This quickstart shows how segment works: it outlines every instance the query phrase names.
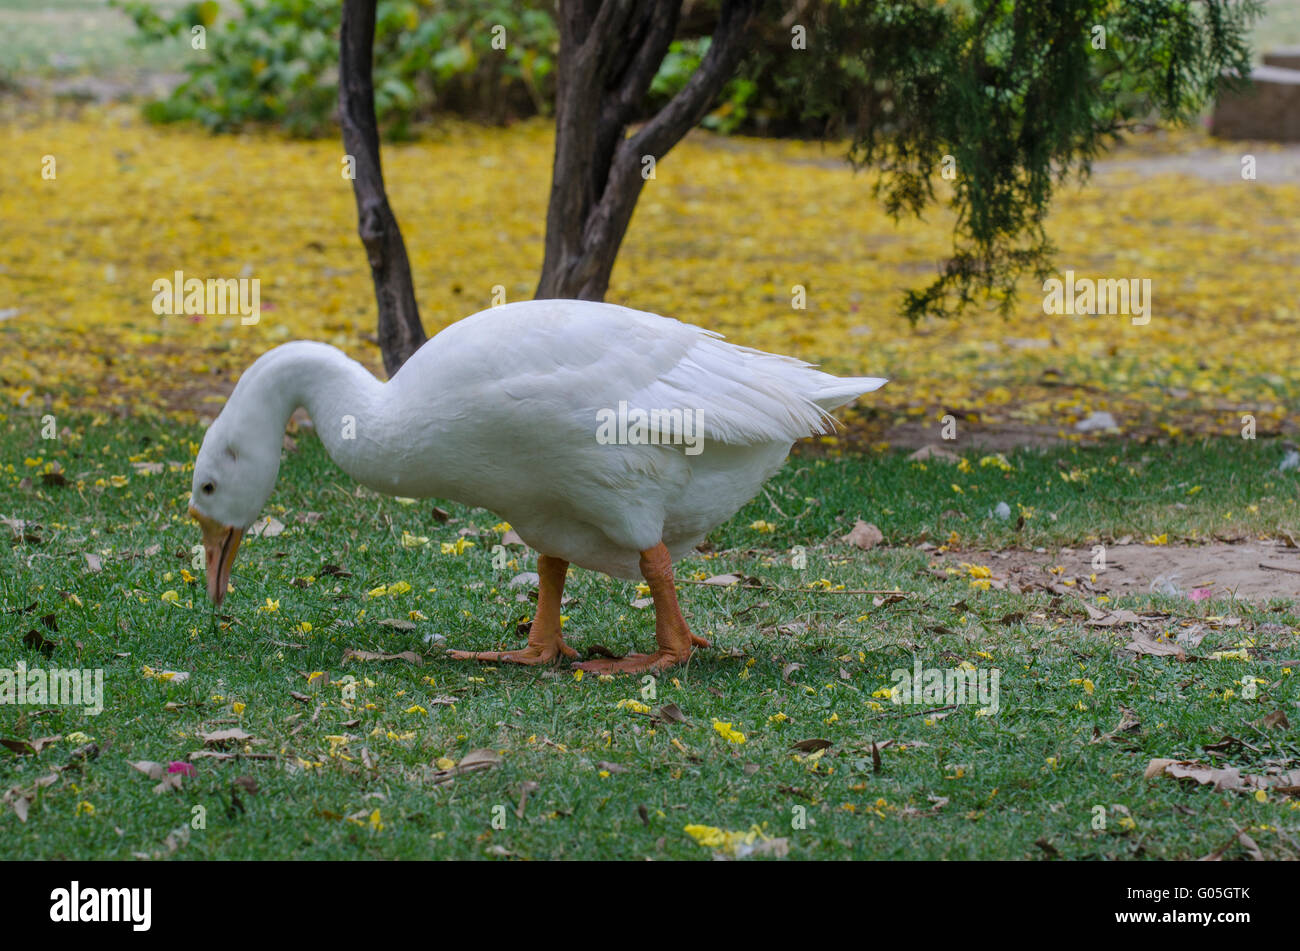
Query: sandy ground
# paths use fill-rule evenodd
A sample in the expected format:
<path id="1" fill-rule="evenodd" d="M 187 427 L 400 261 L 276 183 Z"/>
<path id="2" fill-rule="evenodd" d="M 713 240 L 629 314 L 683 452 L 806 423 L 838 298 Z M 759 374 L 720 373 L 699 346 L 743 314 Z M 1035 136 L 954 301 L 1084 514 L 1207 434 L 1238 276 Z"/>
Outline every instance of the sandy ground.
<path id="1" fill-rule="evenodd" d="M 1198 588 L 1209 592 L 1212 597 L 1234 596 L 1254 602 L 1300 598 L 1300 549 L 1269 541 L 1255 541 L 1232 544 L 1217 543 L 1203 546 L 1153 546 L 1136 543 L 1107 546 L 1105 571 L 1094 571 L 1091 548 L 1026 551 L 1021 550 L 943 553 L 934 559 L 942 567 L 966 562 L 990 566 L 996 583 L 1014 591 L 1040 587 L 1060 593 L 1121 595 L 1158 592 L 1187 595 Z"/>

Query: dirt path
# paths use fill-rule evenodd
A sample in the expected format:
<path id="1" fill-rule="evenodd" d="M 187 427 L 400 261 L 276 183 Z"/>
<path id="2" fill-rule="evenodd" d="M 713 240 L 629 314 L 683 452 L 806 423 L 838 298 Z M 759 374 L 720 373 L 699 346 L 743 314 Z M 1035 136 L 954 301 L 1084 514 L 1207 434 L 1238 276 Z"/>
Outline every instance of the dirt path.
<path id="1" fill-rule="evenodd" d="M 1107 546 L 1105 571 L 1094 570 L 1092 548 L 1069 548 L 1029 551 L 1019 550 L 944 553 L 935 557 L 935 564 L 944 568 L 965 562 L 991 567 L 996 585 L 1016 592 L 1041 587 L 1060 593 L 1100 593 L 1115 597 L 1128 594 L 1164 593 L 1191 596 L 1193 591 L 1208 592 L 1209 597 L 1233 596 L 1254 602 L 1300 598 L 1300 550 L 1270 541 L 1253 541 L 1234 544 L 1217 543 L 1204 546 L 1158 546 L 1130 543 Z"/>

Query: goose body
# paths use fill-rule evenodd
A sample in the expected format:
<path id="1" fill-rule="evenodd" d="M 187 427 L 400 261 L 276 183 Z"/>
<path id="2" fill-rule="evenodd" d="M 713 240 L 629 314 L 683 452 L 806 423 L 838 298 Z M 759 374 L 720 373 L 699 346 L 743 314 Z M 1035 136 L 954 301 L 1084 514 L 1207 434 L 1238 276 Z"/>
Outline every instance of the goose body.
<path id="1" fill-rule="evenodd" d="M 274 485 L 284 424 L 298 406 L 306 408 L 331 458 L 361 484 L 394 496 L 447 498 L 488 509 L 510 523 L 527 544 L 554 563 L 571 563 L 622 578 L 646 577 L 646 553 L 662 545 L 670 562 L 691 550 L 716 526 L 734 515 L 780 467 L 795 440 L 829 429 L 831 411 L 886 382 L 877 378 L 836 378 L 798 360 L 729 344 L 715 333 L 676 320 L 609 304 L 567 300 L 541 300 L 497 306 L 452 324 L 425 343 L 386 384 L 332 346 L 307 342 L 287 343 L 264 354 L 242 376 L 222 413 L 209 429 L 196 463 L 192 506 L 201 522 L 239 532 L 254 520 Z M 214 598 L 225 594 L 221 578 Z"/>

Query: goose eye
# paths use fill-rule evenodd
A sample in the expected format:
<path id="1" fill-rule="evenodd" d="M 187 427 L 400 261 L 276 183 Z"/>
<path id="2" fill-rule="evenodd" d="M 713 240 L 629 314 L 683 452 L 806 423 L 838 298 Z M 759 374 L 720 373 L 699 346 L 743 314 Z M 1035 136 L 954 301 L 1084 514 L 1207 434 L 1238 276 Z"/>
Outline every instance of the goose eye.
<path id="1" fill-rule="evenodd" d="M 202 485 L 201 490 L 204 494 L 211 495 L 215 491 L 215 487 L 212 482 L 208 482 Z"/>

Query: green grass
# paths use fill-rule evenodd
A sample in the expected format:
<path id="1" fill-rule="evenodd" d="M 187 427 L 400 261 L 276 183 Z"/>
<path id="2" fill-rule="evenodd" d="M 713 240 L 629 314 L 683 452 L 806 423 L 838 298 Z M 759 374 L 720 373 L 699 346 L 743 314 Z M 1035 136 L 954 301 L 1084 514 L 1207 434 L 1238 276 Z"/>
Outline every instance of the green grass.
<path id="1" fill-rule="evenodd" d="M 64 769 L 34 796 L 26 824 L 3 806 L 0 828 L 9 858 L 117 858 L 168 852 L 165 839 L 203 806 L 207 821 L 173 852 L 175 858 L 710 858 L 682 829 L 692 823 L 787 838 L 792 858 L 1044 858 L 1043 841 L 1065 858 L 1199 858 L 1245 827 L 1269 857 L 1295 858 L 1300 815 L 1294 798 L 1256 799 L 1142 776 L 1151 757 L 1201 759 L 1261 773 L 1270 762 L 1297 766 L 1296 732 L 1252 726 L 1275 708 L 1299 722 L 1296 679 L 1274 661 L 1299 655 L 1296 605 L 1182 601 L 1156 596 L 1115 602 L 1200 617 L 1240 616 L 1241 626 L 1212 628 L 1192 663 L 1119 654 L 1126 635 L 1087 628 L 1072 599 L 974 588 L 966 576 L 936 576 L 916 542 L 955 539 L 962 551 L 1167 533 L 1170 540 L 1296 529 L 1297 474 L 1276 471 L 1281 448 L 1262 442 L 1097 447 L 1009 454 L 1010 472 L 971 456 L 971 472 L 909 462 L 901 453 L 839 458 L 798 455 L 753 503 L 713 535 L 713 551 L 678 564 L 683 579 L 730 572 L 762 579 L 766 590 L 681 585 L 684 611 L 715 646 L 657 683 L 649 707 L 676 704 L 690 722 L 657 724 L 616 704 L 642 698 L 643 680 L 451 662 L 422 638 L 437 632 L 458 648 L 519 644 L 514 627 L 531 609 L 506 582 L 532 563 L 493 569 L 497 517 L 441 501 L 453 520 L 436 522 L 433 499 L 405 505 L 353 486 L 307 434 L 286 458 L 268 510 L 288 526 L 280 537 L 247 540 L 235 568 L 236 589 L 214 618 L 199 586 L 184 581 L 198 532 L 184 515 L 197 428 L 90 418 L 63 420 L 71 435 L 43 442 L 37 416 L 0 419 L 0 517 L 34 520 L 29 539 L 0 545 L 0 666 L 103 668 L 106 710 L 95 718 L 74 707 L 0 706 L 0 738 L 66 737 L 27 756 L 0 749 L 0 791 L 49 775 L 92 737 L 98 755 Z M 653 641 L 651 614 L 630 607 L 636 586 L 575 569 L 569 577 L 566 635 L 574 647 L 645 648 Z M 917 657 L 926 667 L 1000 669 L 1000 712 L 988 717 L 966 704 L 937 719 L 873 695 Z M 195 733 L 238 726 L 256 738 L 246 749 L 275 759 L 200 760 L 180 791 L 162 793 L 127 761 L 182 761 L 204 746 Z M 436 761 L 485 747 L 501 753 L 500 766 L 435 784 Z M 881 526 L 890 546 L 865 553 L 833 543 L 860 516 Z M 422 664 L 342 661 L 345 649 L 423 653 Z M 903 601 L 808 589 L 822 580 L 851 589 L 903 589 Z M 1119 723 L 1124 704 L 1142 723 L 1121 741 L 1092 741 Z M 791 752 L 791 743 L 815 737 L 834 743 L 818 758 Z M 33 628 L 59 642 L 49 659 L 22 641 Z M 1022 527 L 987 515 L 999 500 L 1027 513 Z M 1215 759 L 1200 748 L 1228 735 L 1247 741 Z M 418 610 L 426 617 L 408 631 L 377 623 Z M 1248 638 L 1250 661 L 1208 659 Z M 144 667 L 189 673 L 180 685 L 145 677 Z M 46 485 L 39 472 L 57 460 L 70 484 Z M 155 476 L 134 473 L 130 461 L 176 462 Z M 464 529 L 475 545 L 458 556 L 440 553 Z M 403 580 L 410 592 L 371 598 L 368 591 Z M 523 783 L 535 783 L 522 820 L 514 814 Z M 711 720 L 730 722 L 747 742 L 729 742 Z M 1254 700 L 1241 698 L 1246 677 L 1264 680 Z M 403 548 L 402 532 L 432 539 L 427 547 Z M 1095 806 L 1109 810 L 1106 831 L 1092 829 Z M 356 677 L 356 702 L 345 702 L 340 681 Z M 325 563 L 343 566 L 352 577 L 322 576 Z M 792 566 L 793 546 L 805 546 L 806 568 Z M 876 767 L 870 746 L 890 739 Z M 102 571 L 89 571 L 86 552 L 102 558 Z M 304 675 L 328 672 L 324 687 Z M 256 794 L 234 782 L 252 776 Z"/>

